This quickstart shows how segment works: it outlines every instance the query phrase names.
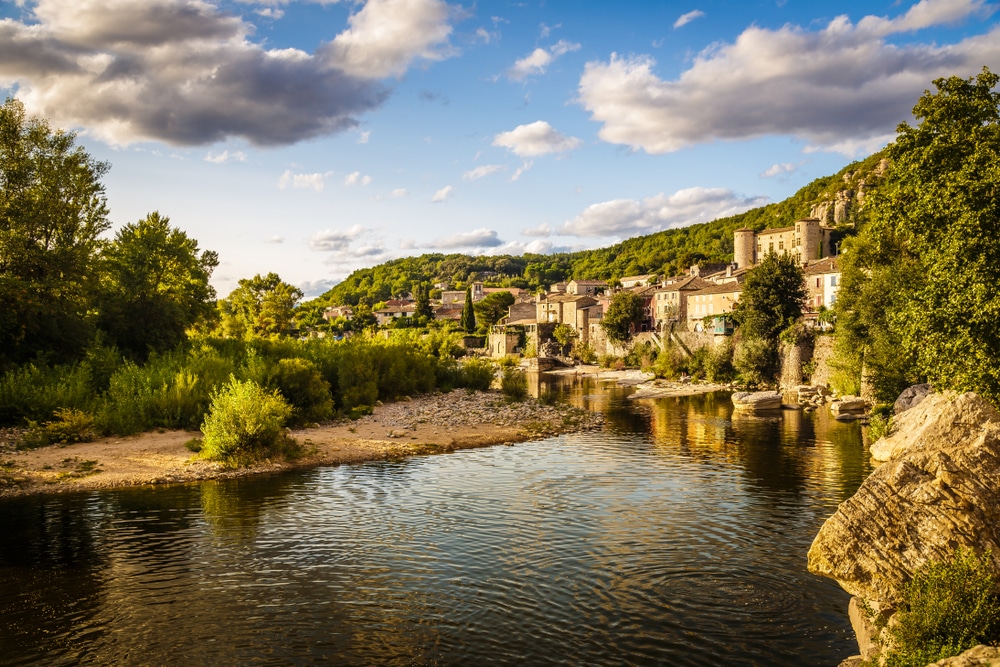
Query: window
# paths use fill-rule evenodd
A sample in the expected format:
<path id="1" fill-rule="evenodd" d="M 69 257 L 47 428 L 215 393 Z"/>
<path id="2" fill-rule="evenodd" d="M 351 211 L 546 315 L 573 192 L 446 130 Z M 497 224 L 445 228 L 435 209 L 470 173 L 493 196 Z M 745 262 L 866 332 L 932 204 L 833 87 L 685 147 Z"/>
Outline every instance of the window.
<path id="1" fill-rule="evenodd" d="M 821 277 L 816 277 L 815 282 L 815 287 L 817 287 L 817 288 L 821 287 Z"/>
<path id="2" fill-rule="evenodd" d="M 784 240 L 782 239 L 783 240 L 779 240 L 779 250 L 784 250 Z"/>
<path id="3" fill-rule="evenodd" d="M 774 244 L 775 243 L 771 242 L 769 244 L 769 252 L 773 253 L 774 249 Z"/>
<path id="4" fill-rule="evenodd" d="M 830 275 L 830 287 L 837 286 L 837 277 L 836 275 L 832 275 L 831 277 Z"/>

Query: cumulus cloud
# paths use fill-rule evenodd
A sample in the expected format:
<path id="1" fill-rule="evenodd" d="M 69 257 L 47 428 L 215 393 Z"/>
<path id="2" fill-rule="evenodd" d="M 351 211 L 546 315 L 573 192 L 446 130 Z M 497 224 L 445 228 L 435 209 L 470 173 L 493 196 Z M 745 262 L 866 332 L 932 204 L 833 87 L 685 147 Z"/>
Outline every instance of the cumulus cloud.
<path id="1" fill-rule="evenodd" d="M 438 190 L 434 195 L 431 200 L 432 202 L 437 203 L 446 201 L 449 197 L 453 191 L 453 186 L 449 185 Z"/>
<path id="2" fill-rule="evenodd" d="M 561 40 L 548 49 L 538 47 L 530 54 L 516 61 L 514 65 L 506 72 L 509 79 L 520 81 L 529 76 L 544 73 L 547 67 L 557 58 L 567 53 L 579 50 L 582 45 Z"/>
<path id="3" fill-rule="evenodd" d="M 342 183 L 346 187 L 350 187 L 359 185 L 363 187 L 368 185 L 373 181 L 370 175 L 362 175 L 358 170 L 347 175 Z"/>
<path id="4" fill-rule="evenodd" d="M 521 234 L 530 237 L 549 237 L 552 233 L 551 226 L 547 223 L 543 223 L 535 228 L 531 228 L 522 230 Z"/>
<path id="5" fill-rule="evenodd" d="M 402 74 L 417 59 L 438 60 L 454 53 L 449 44 L 451 9 L 441 0 L 368 0 L 350 19 L 350 26 L 312 54 L 293 48 L 268 48 L 263 41 L 253 41 L 253 24 L 222 8 L 222 0 L 26 0 L 26 18 L 0 20 L 0 86 L 13 88 L 31 111 L 44 116 L 57 126 L 83 127 L 93 135 L 116 146 L 150 139 L 177 145 L 203 145 L 235 137 L 257 145 L 284 145 L 356 127 L 358 116 L 381 105 L 389 94 L 381 79 Z"/>
<path id="6" fill-rule="evenodd" d="M 437 239 L 424 245 L 416 245 L 415 247 L 423 248 L 444 249 L 477 248 L 489 248 L 502 245 L 503 241 L 499 239 L 496 231 L 484 228 Z"/>
<path id="7" fill-rule="evenodd" d="M 307 281 L 298 284 L 297 287 L 302 291 L 304 299 L 306 300 L 320 296 L 328 291 L 338 284 L 341 280 L 329 279 L 317 279 L 319 280 Z"/>
<path id="8" fill-rule="evenodd" d="M 290 170 L 286 170 L 279 179 L 278 187 L 283 190 L 290 187 L 294 189 L 312 189 L 318 192 L 323 191 L 325 186 L 325 178 L 332 176 L 332 172 L 320 173 L 295 173 Z"/>
<path id="9" fill-rule="evenodd" d="M 867 16 L 854 25 L 843 15 L 817 31 L 786 24 L 776 31 L 751 25 L 732 43 L 712 46 L 698 55 L 689 69 L 674 80 L 662 80 L 653 71 L 655 63 L 649 56 L 623 57 L 614 54 L 608 62 L 588 62 L 579 82 L 579 101 L 602 126 L 599 135 L 602 140 L 655 154 L 668 153 L 695 144 L 721 140 L 742 140 L 768 135 L 790 135 L 820 149 L 850 153 L 892 137 L 895 126 L 908 117 L 913 104 L 934 78 L 957 74 L 971 77 L 985 64 L 1000 67 L 1000 27 L 946 46 L 909 41 L 895 45 L 884 38 L 991 12 L 984 0 L 923 0 L 895 19 Z"/>
<path id="10" fill-rule="evenodd" d="M 521 176 L 533 166 L 533 161 L 525 160 L 514 172 L 509 180 L 512 182 L 519 180 Z"/>
<path id="11" fill-rule="evenodd" d="M 549 241 L 539 240 L 535 240 L 527 243 L 516 241 L 509 242 L 489 250 L 486 254 L 493 255 L 509 255 L 538 254 L 546 254 L 570 252 L 581 249 L 568 246 L 556 245 Z"/>
<path id="12" fill-rule="evenodd" d="M 396 188 L 391 191 L 391 198 L 401 198 L 405 197 L 409 194 L 407 188 Z"/>
<path id="13" fill-rule="evenodd" d="M 377 79 L 403 74 L 413 60 L 419 58 L 432 61 L 447 58 L 456 53 L 448 42 L 452 29 L 449 23 L 451 8 L 442 0 L 369 0 L 362 9 L 349 18 L 350 27 L 336 37 L 327 48 L 332 61 L 343 71 L 352 76 Z"/>
<path id="14" fill-rule="evenodd" d="M 360 144 L 365 144 L 369 143 L 370 137 L 370 131 L 361 131 L 358 138 L 357 143 Z"/>
<path id="15" fill-rule="evenodd" d="M 673 25 L 674 30 L 675 29 L 682 27 L 694 20 L 705 16 L 704 12 L 700 10 L 693 10 L 682 15 L 677 19 Z"/>
<path id="16" fill-rule="evenodd" d="M 492 145 L 509 149 L 513 153 L 522 157 L 538 156 L 572 150 L 582 145 L 582 140 L 564 135 L 555 130 L 549 123 L 540 120 L 529 124 L 521 125 L 510 131 L 501 133 L 495 136 Z"/>
<path id="17" fill-rule="evenodd" d="M 767 197 L 748 197 L 740 196 L 727 189 L 694 187 L 680 190 L 669 196 L 660 194 L 640 200 L 618 199 L 590 205 L 574 219 L 564 223 L 559 233 L 563 235 L 587 237 L 626 237 L 656 232 L 733 215 L 768 203 Z"/>
<path id="18" fill-rule="evenodd" d="M 281 244 L 284 242 L 285 238 L 279 235 L 275 235 L 266 240 L 266 243 L 271 244 Z"/>
<path id="19" fill-rule="evenodd" d="M 482 165 L 466 172 L 462 176 L 463 179 L 473 181 L 499 172 L 504 170 L 503 165 Z"/>
<path id="20" fill-rule="evenodd" d="M 225 150 L 220 153 L 214 154 L 210 152 L 205 156 L 204 160 L 212 163 L 219 164 L 230 162 L 246 162 L 247 158 L 246 154 L 241 151 L 235 151 L 231 153 L 227 150 Z"/>
<path id="21" fill-rule="evenodd" d="M 335 230 L 329 229 L 316 233 L 309 241 L 309 248 L 315 251 L 339 251 L 347 249 L 351 242 L 359 238 L 368 231 L 362 226 L 357 224 L 343 230 Z"/>
<path id="22" fill-rule="evenodd" d="M 776 163 L 760 174 L 761 178 L 771 178 L 782 175 L 794 173 L 799 167 L 799 165 L 791 163 Z"/>

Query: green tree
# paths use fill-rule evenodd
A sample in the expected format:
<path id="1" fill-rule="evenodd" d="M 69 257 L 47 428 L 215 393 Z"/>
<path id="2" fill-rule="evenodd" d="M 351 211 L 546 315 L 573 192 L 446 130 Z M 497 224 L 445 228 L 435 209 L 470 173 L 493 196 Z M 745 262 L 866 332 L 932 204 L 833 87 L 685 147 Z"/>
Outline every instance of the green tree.
<path id="1" fill-rule="evenodd" d="M 466 333 L 473 333 L 476 328 L 476 319 L 473 305 L 471 287 L 466 290 L 465 302 L 461 316 L 461 326 Z"/>
<path id="2" fill-rule="evenodd" d="M 251 279 L 241 279 L 237 288 L 225 299 L 219 302 L 222 329 L 225 336 L 240 338 L 277 336 L 290 333 L 294 326 L 295 306 L 303 295 L 300 289 L 282 281 L 276 273 L 272 272 L 263 277 L 258 274 Z"/>
<path id="3" fill-rule="evenodd" d="M 1000 299 L 995 295 L 1000 278 L 1000 94 L 994 90 L 1000 78 L 985 67 L 978 76 L 966 79 L 955 76 L 934 81 L 937 92 L 926 91 L 912 111 L 919 125 L 900 124 L 896 141 L 887 148 L 890 167 L 866 204 L 870 222 L 863 239 L 873 247 L 873 255 L 888 264 L 894 276 L 891 298 L 881 319 L 872 317 L 867 330 L 880 326 L 899 333 L 901 358 L 915 360 L 916 371 L 938 387 L 975 391 L 1000 405 Z M 865 367 L 882 366 L 883 361 L 865 358 Z"/>
<path id="4" fill-rule="evenodd" d="M 429 286 L 425 283 L 417 283 L 413 288 L 415 303 L 415 308 L 414 317 L 423 318 L 425 321 L 433 318 L 433 311 L 430 304 L 430 293 Z"/>
<path id="5" fill-rule="evenodd" d="M 96 161 L 81 147 L 75 146 L 75 134 L 51 129 L 45 120 L 28 117 L 21 102 L 9 98 L 0 108 L 0 314 L 0 364 L 19 362 L 44 352 L 59 358 L 70 358 L 86 344 L 91 332 L 88 319 L 95 277 L 94 258 L 101 244 L 98 236 L 109 228 L 105 192 L 101 179 L 109 167 L 107 163 Z"/>
<path id="6" fill-rule="evenodd" d="M 119 348 L 136 356 L 143 357 L 150 351 L 171 348 L 183 340 L 186 328 L 214 313 L 215 293 L 209 282 L 212 271 L 218 264 L 217 253 L 210 251 L 199 252 L 198 243 L 179 229 L 170 227 L 168 218 L 155 211 L 137 223 L 125 225 L 101 254 L 103 274 L 102 286 L 99 298 L 99 326 Z"/>
<path id="7" fill-rule="evenodd" d="M 789 255 L 769 253 L 758 264 L 748 271 L 739 300 L 734 308 L 733 316 L 744 336 L 775 342 L 782 331 L 801 317 L 808 294 L 805 285 L 802 271 L 795 259 Z"/>
<path id="8" fill-rule="evenodd" d="M 617 293 L 612 297 L 607 311 L 601 321 L 601 326 L 608 339 L 616 343 L 625 343 L 631 340 L 634 328 L 641 323 L 643 315 L 643 299 L 632 291 L 622 291 Z"/>
<path id="9" fill-rule="evenodd" d="M 565 355 L 577 337 L 576 331 L 570 326 L 561 322 L 553 330 L 552 335 L 561 348 L 560 352 Z"/>
<path id="10" fill-rule="evenodd" d="M 509 307 L 514 303 L 515 299 L 512 293 L 508 291 L 489 293 L 484 298 L 474 305 L 475 317 L 480 326 L 488 327 L 493 325 L 508 314 Z"/>

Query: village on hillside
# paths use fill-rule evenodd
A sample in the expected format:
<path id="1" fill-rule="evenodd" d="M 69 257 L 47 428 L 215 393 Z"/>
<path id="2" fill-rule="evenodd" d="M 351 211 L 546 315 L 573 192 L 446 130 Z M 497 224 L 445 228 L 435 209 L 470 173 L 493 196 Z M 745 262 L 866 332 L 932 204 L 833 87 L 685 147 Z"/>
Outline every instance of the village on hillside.
<path id="1" fill-rule="evenodd" d="M 820 314 L 834 306 L 841 276 L 832 236 L 835 229 L 818 218 L 803 218 L 788 227 L 767 229 L 759 232 L 745 227 L 734 231 L 734 259 L 733 263 L 693 265 L 686 274 L 666 277 L 651 274 L 626 276 L 616 281 L 577 279 L 550 285 L 547 291 L 536 294 L 516 287 L 485 287 L 483 282 L 470 283 L 469 294 L 474 304 L 494 293 L 509 292 L 514 300 L 505 316 L 490 327 L 486 350 L 490 357 L 499 358 L 532 350 L 538 357 L 555 356 L 554 329 L 561 324 L 571 328 L 575 340 L 590 347 L 596 355 L 624 353 L 605 334 L 600 324 L 616 292 L 631 291 L 642 299 L 643 316 L 632 332 L 638 341 L 648 340 L 661 345 L 663 338 L 679 332 L 699 333 L 717 339 L 732 335 L 734 328 L 729 314 L 739 300 L 748 270 L 769 253 L 792 256 L 801 264 L 808 297 L 803 317 L 807 325 L 821 327 Z M 435 320 L 460 322 L 467 290 L 451 290 L 446 282 L 434 285 L 441 295 L 431 303 Z M 378 326 L 386 327 L 415 316 L 418 307 L 412 294 L 404 298 L 389 300 L 373 311 Z M 324 320 L 351 319 L 354 311 L 350 306 L 334 306 L 323 311 Z"/>

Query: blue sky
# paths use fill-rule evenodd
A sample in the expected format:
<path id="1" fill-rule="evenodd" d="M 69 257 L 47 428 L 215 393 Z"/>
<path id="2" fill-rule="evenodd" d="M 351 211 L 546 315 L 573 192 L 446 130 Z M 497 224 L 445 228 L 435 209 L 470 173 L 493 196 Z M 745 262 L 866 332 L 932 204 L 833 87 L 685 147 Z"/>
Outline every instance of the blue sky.
<path id="1" fill-rule="evenodd" d="M 803 185 L 883 146 L 934 78 L 1000 70 L 1000 24 L 995 1 L 957 0 L 838 2 L 801 0 L 652 2 L 373 0 L 0 0 L 0 87 L 57 126 L 74 129 L 89 152 L 113 165 L 105 181 L 115 228 L 158 210 L 222 260 L 212 281 L 223 296 L 242 278 L 272 270 L 316 296 L 359 267 L 422 252 L 511 253 L 548 252 L 604 246 L 628 237 L 713 219 L 786 197 Z"/>

